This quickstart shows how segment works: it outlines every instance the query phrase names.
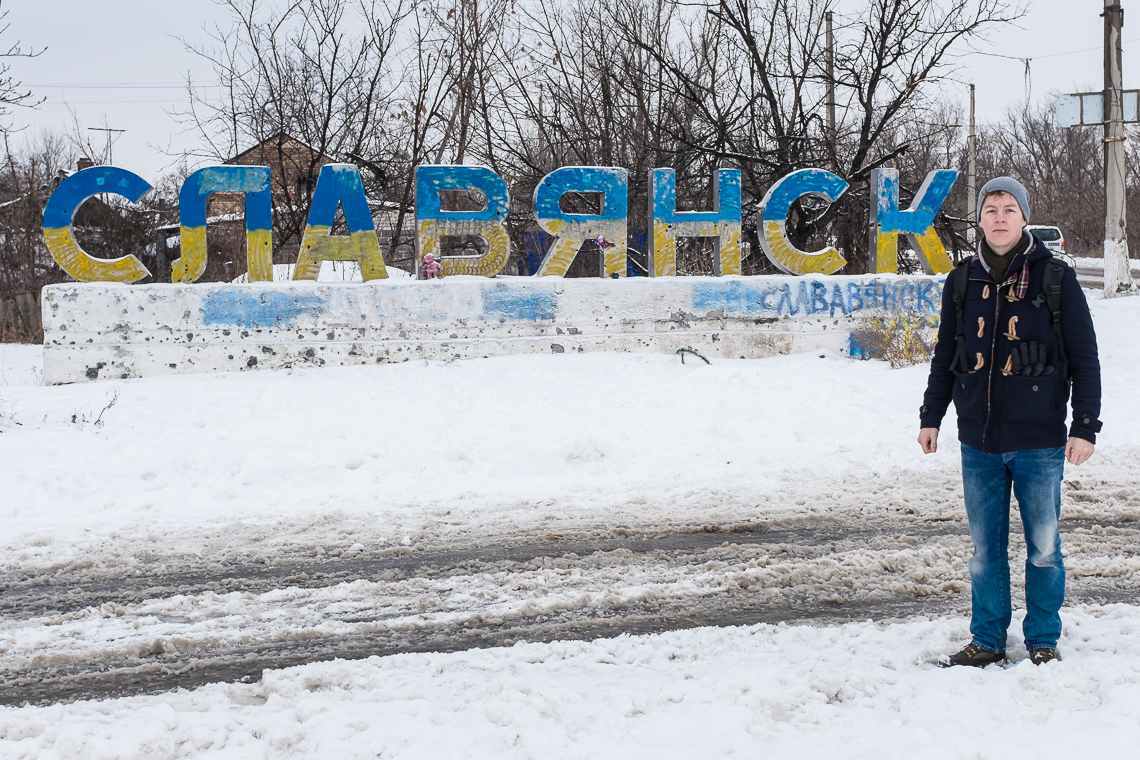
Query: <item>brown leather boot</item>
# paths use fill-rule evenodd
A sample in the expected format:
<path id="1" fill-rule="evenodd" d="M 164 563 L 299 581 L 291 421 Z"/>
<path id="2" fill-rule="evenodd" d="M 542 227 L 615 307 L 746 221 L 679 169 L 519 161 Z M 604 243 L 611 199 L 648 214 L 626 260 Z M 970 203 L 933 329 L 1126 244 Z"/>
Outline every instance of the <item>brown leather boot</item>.
<path id="1" fill-rule="evenodd" d="M 1029 658 L 1034 665 L 1042 665 L 1048 662 L 1061 660 L 1059 653 L 1055 648 L 1037 648 L 1029 651 Z"/>
<path id="2" fill-rule="evenodd" d="M 983 649 L 970 642 L 964 649 L 950 656 L 943 655 L 939 663 L 940 667 L 965 666 L 982 667 L 1005 660 L 1005 652 L 995 653 Z"/>

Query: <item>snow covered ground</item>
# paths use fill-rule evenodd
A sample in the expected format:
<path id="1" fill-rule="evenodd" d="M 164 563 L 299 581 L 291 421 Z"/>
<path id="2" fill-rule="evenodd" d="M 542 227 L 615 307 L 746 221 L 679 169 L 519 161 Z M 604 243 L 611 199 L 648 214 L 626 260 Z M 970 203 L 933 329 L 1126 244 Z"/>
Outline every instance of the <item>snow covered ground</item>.
<path id="1" fill-rule="evenodd" d="M 779 758 L 1128 758 L 1140 747 L 1140 608 L 1124 605 L 1066 611 L 1065 661 L 1037 669 L 1017 651 L 1018 662 L 1006 668 L 940 670 L 927 662 L 967 636 L 965 620 L 921 620 L 884 626 L 864 622 L 833 627 L 777 626 L 714 628 L 586 642 L 534 644 L 445 655 L 419 654 L 352 662 L 335 661 L 268 673 L 259 684 L 212 685 L 190 692 L 36 708 L 0 710 L 0 755 L 15 758 L 335 757 L 352 758 L 696 758 L 725 756 Z"/>
<path id="2" fill-rule="evenodd" d="M 523 534 L 628 529 L 648 531 L 682 525 L 902 513 L 959 514 L 955 436 L 944 435 L 939 455 L 921 456 L 913 430 L 927 371 L 923 365 L 895 371 L 884 364 L 813 354 L 712 363 L 651 354 L 526 355 L 456 363 L 421 362 L 369 367 L 170 377 L 53 387 L 29 386 L 39 371 L 20 362 L 35 349 L 8 345 L 5 373 L 17 384 L 0 389 L 0 466 L 4 481 L 0 556 L 7 563 L 40 568 L 78 560 L 86 564 L 126 562 L 135 554 L 199 553 L 203 544 L 246 555 L 277 548 L 366 548 Z M 1140 366 L 1140 298 L 1095 303 L 1105 366 L 1104 431 L 1096 457 L 1079 472 L 1081 480 L 1134 483 L 1140 428 L 1140 396 L 1133 391 Z M 1140 504 L 1110 491 L 1077 506 L 1082 516 L 1140 514 Z"/>
<path id="3" fill-rule="evenodd" d="M 923 457 L 913 439 L 927 367 L 900 369 L 823 354 L 705 363 L 654 354 L 520 356 L 465 362 L 173 377 L 42 388 L 37 347 L 0 345 L 0 567 L 12 577 L 141 577 L 189 565 L 271 562 L 277 557 L 377 556 L 542 538 L 669 534 L 706 525 L 788 527 L 826 522 L 962 520 L 952 415 L 937 455 Z M 267 673 L 261 683 L 206 686 L 194 691 L 37 707 L 0 707 L 0 757 L 288 757 L 342 752 L 346 757 L 688 757 L 726 754 L 779 757 L 900 757 L 919 749 L 931 757 L 1122 756 L 1140 743 L 1140 606 L 1085 603 L 1066 610 L 1065 661 L 1039 670 L 1026 663 L 967 672 L 937 670 L 930 662 L 966 639 L 966 621 L 959 614 L 887 624 L 740 627 L 315 664 Z M 305 637 L 379 604 L 415 618 L 416 595 L 455 601 L 448 614 L 501 615 L 520 605 L 558 605 L 560 592 L 590 605 L 624 594 L 712 594 L 728 575 L 750 578 L 757 591 L 778 585 L 783 560 L 754 556 L 732 567 L 710 563 L 676 576 L 650 569 L 560 581 L 540 568 L 487 586 L 455 581 L 379 588 L 362 580 L 309 591 L 287 586 L 260 594 L 189 594 L 0 622 L 0 668 L 44 657 L 81 659 L 183 638 L 204 646 L 284 626 Z M 1140 298 L 1093 302 L 1104 371 L 1104 430 L 1093 461 L 1067 471 L 1064 517 L 1127 527 L 1140 521 Z M 844 559 L 795 565 L 801 585 L 868 584 L 882 564 L 927 587 L 962 585 L 968 546 L 930 543 L 907 554 L 846 547 Z M 1073 548 L 1070 572 L 1140 584 L 1136 555 L 1083 557 L 1084 547 L 1112 541 L 1094 525 Z M 1015 631 L 1010 656 L 1022 659 Z"/>
<path id="4" fill-rule="evenodd" d="M 33 345 L 0 343 L 0 388 L 18 386 L 42 386 L 42 347 Z M 0 394 L 0 404 L 2 404 L 4 396 Z M 4 418 L 0 410 L 0 421 Z"/>
<path id="5" fill-rule="evenodd" d="M 363 282 L 363 277 L 360 269 L 360 265 L 356 262 L 322 261 L 317 280 L 321 282 Z M 295 264 L 273 264 L 273 278 L 275 282 L 281 282 L 292 281 L 295 269 Z M 412 275 L 394 266 L 387 266 L 386 270 L 389 278 L 396 279 L 412 279 Z M 233 283 L 248 283 L 248 273 L 244 273 L 233 279 Z"/>

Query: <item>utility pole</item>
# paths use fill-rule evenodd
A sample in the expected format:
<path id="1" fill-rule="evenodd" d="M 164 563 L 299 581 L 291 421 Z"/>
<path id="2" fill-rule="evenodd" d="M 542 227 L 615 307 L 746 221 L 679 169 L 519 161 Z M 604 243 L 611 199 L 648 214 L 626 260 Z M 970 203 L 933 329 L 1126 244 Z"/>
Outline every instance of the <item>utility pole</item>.
<path id="1" fill-rule="evenodd" d="M 967 240 L 972 249 L 975 245 L 976 231 L 976 142 L 975 119 L 975 84 L 969 84 L 969 129 L 967 143 L 968 154 L 967 159 L 967 216 L 970 221 L 967 230 Z"/>
<path id="2" fill-rule="evenodd" d="M 828 129 L 829 151 L 831 158 L 831 171 L 836 172 L 838 168 L 837 157 L 836 103 L 835 98 L 835 61 L 833 27 L 833 12 L 827 10 L 825 14 L 826 28 L 826 56 L 827 90 L 827 123 Z"/>
<path id="3" fill-rule="evenodd" d="M 1104 0 L 1104 135 L 1105 234 L 1104 249 L 1104 291 L 1107 298 L 1133 290 L 1134 286 L 1129 267 L 1126 219 L 1126 203 L 1122 60 L 1122 44 L 1123 8 L 1118 0 Z"/>

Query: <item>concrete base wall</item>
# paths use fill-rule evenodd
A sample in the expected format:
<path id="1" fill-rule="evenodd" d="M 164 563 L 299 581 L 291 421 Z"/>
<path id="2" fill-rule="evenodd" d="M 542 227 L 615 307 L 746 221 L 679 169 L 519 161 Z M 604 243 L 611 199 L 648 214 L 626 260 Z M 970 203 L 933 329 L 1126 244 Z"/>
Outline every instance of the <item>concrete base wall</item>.
<path id="1" fill-rule="evenodd" d="M 168 374 L 311 366 L 349 365 L 426 359 L 447 360 L 532 352 L 633 351 L 672 352 L 687 346 L 710 358 L 754 358 L 823 348 L 845 353 L 850 331 L 871 315 L 900 312 L 918 317 L 937 316 L 941 296 L 942 278 L 879 275 L 860 277 L 633 278 L 628 280 L 452 277 L 435 281 L 386 280 L 367 283 L 291 283 L 163 285 L 71 284 L 47 286 L 43 293 L 44 375 L 47 384 Z"/>

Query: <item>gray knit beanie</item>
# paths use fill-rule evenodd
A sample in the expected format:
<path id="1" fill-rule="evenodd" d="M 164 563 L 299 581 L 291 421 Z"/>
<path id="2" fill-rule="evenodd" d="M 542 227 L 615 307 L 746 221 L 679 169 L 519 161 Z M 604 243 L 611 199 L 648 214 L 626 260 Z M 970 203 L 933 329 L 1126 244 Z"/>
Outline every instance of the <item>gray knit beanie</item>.
<path id="1" fill-rule="evenodd" d="M 978 195 L 976 213 L 980 217 L 981 210 L 984 199 L 987 195 L 997 192 L 1005 192 L 1010 194 L 1016 199 L 1027 225 L 1030 218 L 1030 210 L 1027 190 L 1021 183 L 1010 177 L 1003 176 L 992 179 L 983 186 Z"/>

